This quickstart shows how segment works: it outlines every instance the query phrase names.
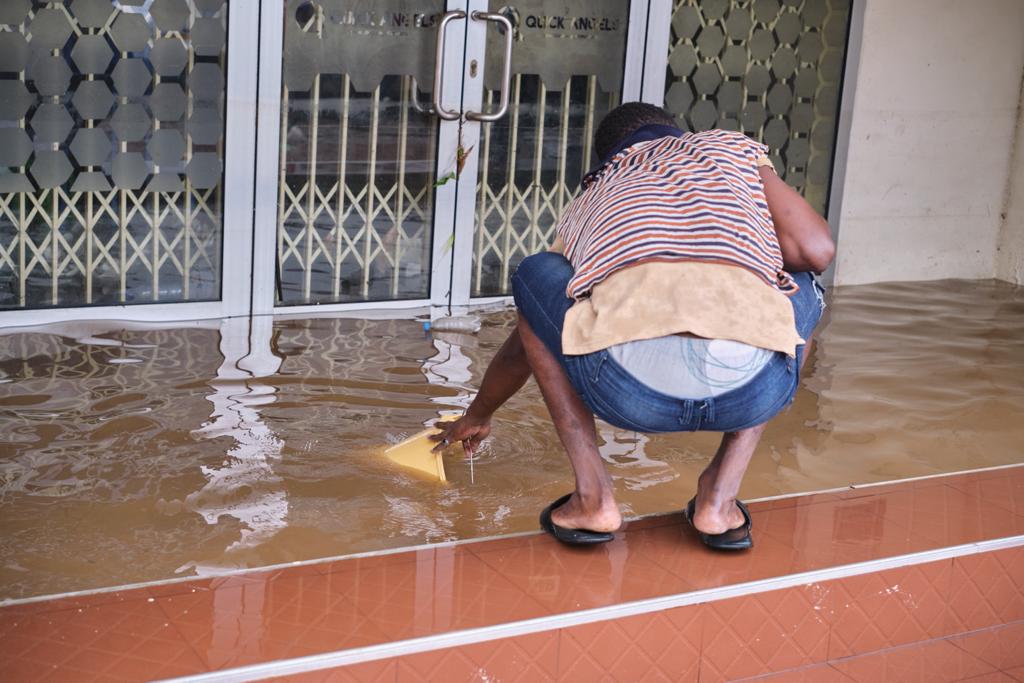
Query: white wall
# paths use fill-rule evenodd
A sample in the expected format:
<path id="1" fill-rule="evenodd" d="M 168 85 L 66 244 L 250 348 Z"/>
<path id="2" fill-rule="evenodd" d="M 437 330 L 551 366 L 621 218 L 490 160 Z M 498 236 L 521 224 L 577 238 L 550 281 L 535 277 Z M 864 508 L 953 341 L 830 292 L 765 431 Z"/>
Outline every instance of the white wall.
<path id="1" fill-rule="evenodd" d="M 864 0 L 864 26 L 858 59 L 845 175 L 836 175 L 843 185 L 835 279 L 836 284 L 947 278 L 992 278 L 996 272 L 996 243 L 1000 240 L 1024 63 L 1024 0 Z M 1021 198 L 1017 191 L 1014 204 L 1019 217 Z"/>
<path id="2" fill-rule="evenodd" d="M 1024 284 L 1024 79 L 1022 79 L 1021 101 L 1019 106 L 1015 148 L 1008 186 L 1004 219 L 997 249 L 996 270 L 996 277 L 1018 284 Z"/>

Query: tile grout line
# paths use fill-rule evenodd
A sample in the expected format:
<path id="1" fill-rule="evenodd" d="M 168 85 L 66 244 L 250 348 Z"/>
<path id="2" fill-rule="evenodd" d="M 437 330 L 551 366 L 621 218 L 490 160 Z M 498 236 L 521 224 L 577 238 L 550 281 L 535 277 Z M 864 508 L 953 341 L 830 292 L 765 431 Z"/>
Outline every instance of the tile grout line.
<path id="1" fill-rule="evenodd" d="M 641 600 L 615 605 L 433 635 L 393 642 L 268 662 L 167 680 L 172 681 L 244 681 L 300 673 L 502 639 L 662 611 L 675 608 L 789 588 L 816 582 L 834 580 L 902 567 L 1024 546 L 1024 535 L 1009 537 L 931 550 L 760 580 Z"/>
<path id="2" fill-rule="evenodd" d="M 7 607 L 79 597 L 85 597 L 155 587 L 168 586 L 210 579 L 227 578 L 269 572 L 285 571 L 294 568 L 350 560 L 393 555 L 424 550 L 431 550 L 543 534 L 539 529 L 499 535 L 409 546 L 318 558 L 287 563 L 248 568 L 233 571 L 217 572 L 202 576 L 193 576 L 147 581 L 90 589 L 7 600 L 0 600 L 0 611 Z M 1021 462 L 988 467 L 931 474 L 914 477 L 838 487 L 750 499 L 747 503 L 760 503 L 832 493 L 858 491 L 885 486 L 892 486 L 919 481 L 998 471 L 1008 469 L 1024 467 Z M 624 521 L 634 522 L 677 513 L 654 513 L 630 518 Z"/>
<path id="3" fill-rule="evenodd" d="M 700 683 L 701 673 L 703 668 L 702 664 L 704 659 L 704 638 L 707 627 L 707 620 L 703 614 L 707 609 L 707 607 L 703 605 L 699 605 L 698 608 L 701 612 L 697 615 L 700 619 L 700 644 L 698 648 L 697 671 L 697 683 Z"/>
<path id="4" fill-rule="evenodd" d="M 952 642 L 956 639 L 977 634 L 994 631 L 1007 627 L 1024 624 L 1024 620 L 1016 620 L 1001 624 L 943 636 L 938 636 L 917 641 L 884 647 L 872 651 L 826 660 L 824 663 L 829 665 L 886 654 L 892 652 L 907 650 L 926 645 L 946 641 L 969 656 L 991 667 L 996 671 L 1000 671 L 999 667 L 992 664 L 978 655 L 968 651 Z"/>
<path id="5" fill-rule="evenodd" d="M 950 601 L 952 601 L 954 588 L 953 582 L 958 570 L 967 581 L 959 585 L 962 586 L 966 583 L 978 589 L 978 586 L 975 582 L 974 578 L 962 562 L 957 562 L 957 558 L 953 558 L 953 569 L 950 575 Z M 994 616 L 998 614 L 998 608 L 993 604 L 987 595 L 981 594 L 977 602 L 984 605 L 989 608 Z M 998 559 L 992 558 L 996 564 L 1000 564 Z M 951 613 L 955 615 L 955 611 L 951 609 Z"/>
<path id="6" fill-rule="evenodd" d="M 979 655 L 967 650 L 955 641 L 965 637 L 988 632 L 992 632 L 1019 625 L 1024 626 L 1024 618 L 991 626 L 941 636 L 937 636 L 916 641 L 883 647 L 870 651 L 842 657 L 830 658 L 776 671 L 770 671 L 739 679 L 736 683 L 756 683 L 756 681 L 769 679 L 783 674 L 803 671 L 823 667 L 831 668 L 845 680 L 853 680 L 846 673 L 835 668 L 833 664 L 839 662 L 844 662 L 883 654 L 892 651 L 904 650 L 941 641 L 947 641 L 968 655 L 991 667 L 996 671 L 1001 671 L 999 666 Z M 699 658 L 704 655 L 701 651 Z"/>
<path id="7" fill-rule="evenodd" d="M 990 662 L 979 655 L 970 652 L 953 640 L 981 633 L 995 631 L 1003 628 L 1020 625 L 1024 625 L 1024 619 L 996 625 L 959 633 L 947 637 L 953 645 L 968 654 L 973 656 L 991 666 L 998 671 L 1001 671 L 1000 667 Z"/>
<path id="8" fill-rule="evenodd" d="M 555 673 L 556 677 L 561 677 L 562 664 L 561 659 L 562 641 L 565 636 L 564 629 L 559 629 L 556 631 L 557 639 L 556 646 L 555 669 Z"/>
<path id="9" fill-rule="evenodd" d="M 825 656 L 825 665 L 830 666 L 828 663 L 828 654 L 832 651 L 834 634 L 834 624 L 830 623 L 828 615 L 825 615 L 823 620 L 827 629 Z M 841 675 L 846 675 L 841 672 L 837 672 Z"/>
<path id="10" fill-rule="evenodd" d="M 816 662 L 777 671 L 766 672 L 743 678 L 734 680 L 734 683 L 754 683 L 775 678 L 783 674 L 787 674 L 816 669 L 823 667 L 831 669 L 844 680 L 854 681 L 849 676 L 830 665 L 828 661 Z"/>
<path id="11" fill-rule="evenodd" d="M 827 661 L 823 664 L 840 676 L 845 680 L 849 681 L 852 683 L 858 683 L 851 676 L 833 666 L 830 662 Z"/>
<path id="12" fill-rule="evenodd" d="M 147 600 L 151 599 L 163 615 L 167 622 L 174 630 L 180 639 L 193 654 L 201 664 L 209 669 L 211 665 L 207 657 L 200 653 L 192 643 L 169 612 L 164 606 L 164 600 L 156 596 L 150 596 Z"/>
<path id="13" fill-rule="evenodd" d="M 966 490 L 960 488 L 954 483 L 945 482 L 943 485 L 971 498 L 976 498 L 983 501 L 983 502 L 1008 512 L 1013 516 L 1020 516 L 1024 517 L 1024 514 L 1018 512 L 1007 505 L 983 499 L 981 496 L 970 493 Z M 977 484 L 981 481 L 989 481 L 987 480 L 977 480 L 973 483 Z M 994 477 L 992 481 L 996 480 Z M 973 482 L 967 482 L 968 484 Z"/>
<path id="14" fill-rule="evenodd" d="M 541 612 L 552 612 L 550 608 L 532 595 L 524 588 L 503 573 L 502 568 L 493 566 L 483 555 L 487 553 L 479 553 L 470 548 L 468 548 L 469 555 L 481 564 L 489 571 L 500 577 L 504 582 L 511 586 L 524 598 L 535 606 L 540 608 Z"/>

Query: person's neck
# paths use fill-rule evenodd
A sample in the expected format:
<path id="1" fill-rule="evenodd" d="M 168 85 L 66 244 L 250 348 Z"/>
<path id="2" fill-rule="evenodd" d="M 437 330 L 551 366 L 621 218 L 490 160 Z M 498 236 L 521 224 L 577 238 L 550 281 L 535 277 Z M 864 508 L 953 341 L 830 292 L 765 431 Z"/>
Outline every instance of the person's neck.
<path id="1" fill-rule="evenodd" d="M 614 147 L 607 153 L 601 161 L 602 166 L 607 163 L 619 153 L 625 149 L 641 142 L 647 141 L 669 136 L 674 137 L 678 137 L 682 135 L 682 131 L 675 126 L 663 124 L 647 124 L 638 128 L 624 138 Z"/>

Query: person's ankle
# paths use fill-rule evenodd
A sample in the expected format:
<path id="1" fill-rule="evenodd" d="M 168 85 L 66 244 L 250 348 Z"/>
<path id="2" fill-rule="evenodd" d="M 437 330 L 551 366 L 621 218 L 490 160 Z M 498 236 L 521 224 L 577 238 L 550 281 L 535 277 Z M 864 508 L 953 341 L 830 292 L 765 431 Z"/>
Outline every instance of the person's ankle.
<path id="1" fill-rule="evenodd" d="M 698 501 L 690 521 L 697 529 L 705 533 L 714 534 L 722 533 L 730 529 L 735 528 L 742 523 L 742 513 L 736 505 L 736 494 L 728 495 L 724 494 L 720 496 L 702 496 Z"/>
<path id="2" fill-rule="evenodd" d="M 617 509 L 617 503 L 615 500 L 613 490 L 609 487 L 601 487 L 597 489 L 582 489 L 577 488 L 576 493 L 580 505 L 582 509 L 595 512 L 612 508 Z"/>
<path id="3" fill-rule="evenodd" d="M 715 491 L 717 479 L 717 468 L 713 468 L 709 466 L 698 477 L 697 488 L 698 494 L 703 498 Z"/>
<path id="4" fill-rule="evenodd" d="M 614 498 L 613 490 L 609 488 L 605 490 L 595 490 L 585 489 L 583 493 L 576 491 L 574 504 L 560 507 L 552 513 L 556 523 L 573 528 L 586 528 L 598 531 L 615 531 L 621 526 L 622 520 L 621 512 Z"/>
<path id="5" fill-rule="evenodd" d="M 719 507 L 727 506 L 736 496 L 738 492 L 738 487 L 729 485 L 725 482 L 722 482 L 717 468 L 708 468 L 698 478 L 697 498 L 699 502 Z"/>
<path id="6" fill-rule="evenodd" d="M 698 481 L 697 501 L 699 507 L 714 511 L 720 514 L 728 512 L 733 506 L 738 494 L 738 487 L 730 486 L 724 486 L 716 479 L 712 477 L 707 479 L 702 474 Z"/>

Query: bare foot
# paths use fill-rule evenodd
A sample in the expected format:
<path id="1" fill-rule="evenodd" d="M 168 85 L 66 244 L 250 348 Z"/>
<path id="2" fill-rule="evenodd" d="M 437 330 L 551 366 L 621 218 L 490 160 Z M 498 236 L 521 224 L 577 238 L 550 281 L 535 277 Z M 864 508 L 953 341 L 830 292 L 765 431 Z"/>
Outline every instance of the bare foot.
<path id="1" fill-rule="evenodd" d="M 551 516 L 552 522 L 559 526 L 570 529 L 584 529 L 601 532 L 613 532 L 620 528 L 622 521 L 621 513 L 613 498 L 609 497 L 603 499 L 599 502 L 584 504 L 581 500 L 579 494 L 574 492 L 567 502 L 552 511 Z"/>
<path id="2" fill-rule="evenodd" d="M 691 522 L 697 530 L 710 535 L 716 535 L 743 526 L 746 520 L 742 512 L 735 503 L 735 498 L 717 501 L 709 500 L 710 496 L 704 497 L 698 492 L 695 505 L 695 510 Z"/>

